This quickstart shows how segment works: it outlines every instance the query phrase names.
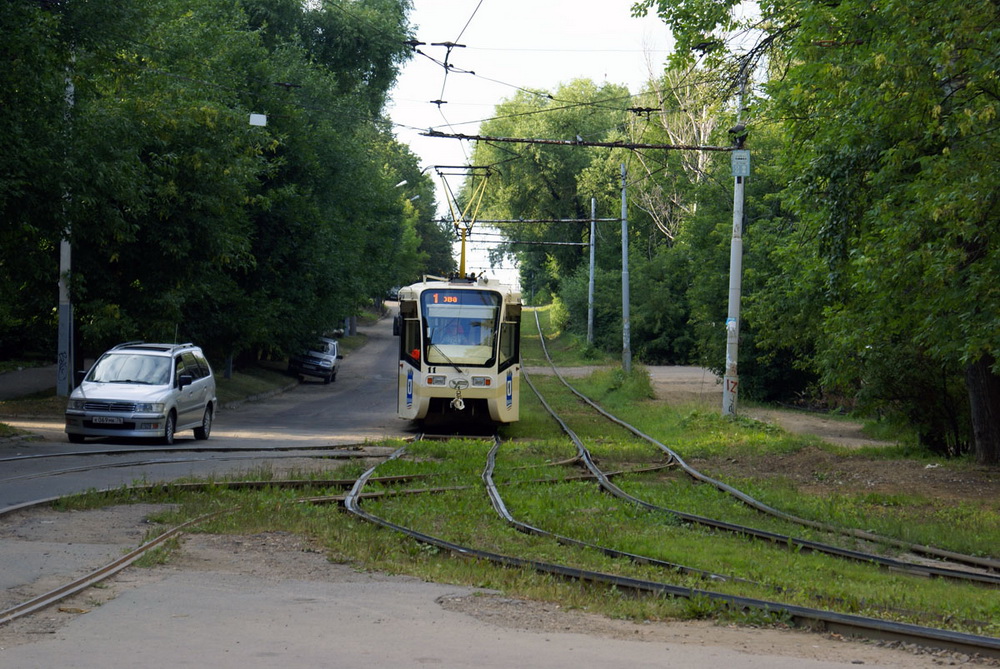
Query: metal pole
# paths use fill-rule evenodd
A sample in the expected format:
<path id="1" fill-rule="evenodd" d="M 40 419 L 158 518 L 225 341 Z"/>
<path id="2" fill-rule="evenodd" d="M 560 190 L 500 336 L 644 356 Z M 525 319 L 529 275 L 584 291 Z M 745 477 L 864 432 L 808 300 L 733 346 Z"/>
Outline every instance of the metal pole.
<path id="1" fill-rule="evenodd" d="M 624 163 L 621 163 L 621 214 L 622 236 L 622 293 L 623 333 L 623 368 L 626 374 L 631 373 L 630 324 L 630 300 L 629 277 L 628 234 L 626 189 L 626 168 Z"/>
<path id="2" fill-rule="evenodd" d="M 595 238 L 596 216 L 596 198 L 592 197 L 591 204 L 590 238 L 589 241 L 589 264 L 588 311 L 587 343 L 592 346 L 594 342 L 594 303 L 595 281 Z"/>
<path id="3" fill-rule="evenodd" d="M 73 352 L 74 348 L 72 335 L 73 321 L 73 312 L 68 282 L 71 269 L 71 252 L 69 223 L 67 222 L 60 245 L 60 262 L 58 284 L 57 372 L 56 385 L 56 395 L 62 397 L 70 396 L 74 385 L 74 365 Z M 65 120 L 68 128 L 72 120 L 72 112 L 75 102 L 75 90 L 72 78 L 73 68 L 72 62 L 66 73 L 65 99 L 66 103 Z M 67 141 L 66 145 L 71 147 L 71 141 Z M 66 212 L 66 205 L 64 201 L 63 211 Z M 69 199 L 68 191 L 64 198 Z"/>
<path id="4" fill-rule="evenodd" d="M 740 311 L 742 263 L 742 238 L 745 177 L 736 176 L 734 190 L 733 228 L 731 246 L 728 313 L 726 323 L 727 336 L 726 359 L 723 389 L 723 402 L 722 415 L 735 416 L 737 411 L 738 387 L 739 383 L 738 370 L 739 319 Z"/>
<path id="5" fill-rule="evenodd" d="M 62 238 L 60 245 L 60 262 L 58 286 L 58 344 L 56 394 L 61 397 L 66 397 L 72 392 L 74 381 L 73 377 L 74 371 L 72 330 L 73 320 L 73 314 L 68 285 L 69 276 L 71 269 L 71 247 L 68 239 Z"/>

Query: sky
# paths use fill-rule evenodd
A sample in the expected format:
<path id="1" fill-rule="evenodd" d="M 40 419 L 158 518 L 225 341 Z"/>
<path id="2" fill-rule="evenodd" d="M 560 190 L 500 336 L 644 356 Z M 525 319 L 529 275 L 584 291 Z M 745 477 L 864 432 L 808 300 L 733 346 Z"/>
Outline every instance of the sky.
<path id="1" fill-rule="evenodd" d="M 427 44 L 418 47 L 427 57 L 417 54 L 405 65 L 392 95 L 388 113 L 395 125 L 396 137 L 418 156 L 422 167 L 469 164 L 470 143 L 461 140 L 420 136 L 430 128 L 446 133 L 476 135 L 480 120 L 489 118 L 497 104 L 517 93 L 517 87 L 551 90 L 578 77 L 627 86 L 631 92 L 638 92 L 651 74 L 658 75 L 673 43 L 667 27 L 656 17 L 632 18 L 630 10 L 633 0 L 413 0 L 414 9 L 410 16 L 418 40 Z M 486 264 L 480 244 L 473 244 L 477 249 L 468 269 L 483 269 Z M 439 214 L 448 211 L 441 183 L 437 183 Z M 432 43 L 452 42 L 465 45 L 448 50 Z M 460 186 L 457 177 L 449 177 L 450 188 L 457 193 Z M 446 74 L 440 63 L 447 56 L 453 68 Z"/>

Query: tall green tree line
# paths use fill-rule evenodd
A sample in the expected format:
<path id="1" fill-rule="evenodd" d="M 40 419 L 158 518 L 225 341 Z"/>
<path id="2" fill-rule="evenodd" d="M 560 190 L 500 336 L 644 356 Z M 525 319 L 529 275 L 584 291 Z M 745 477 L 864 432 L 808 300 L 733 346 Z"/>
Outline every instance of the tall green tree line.
<path id="1" fill-rule="evenodd" d="M 942 454 L 972 453 L 981 463 L 1000 463 L 1000 294 L 997 287 L 1000 180 L 998 8 L 988 0 L 961 4 L 802 0 L 760 1 L 757 12 L 737 12 L 737 0 L 653 0 L 637 3 L 635 12 L 656 11 L 673 31 L 678 45 L 665 73 L 637 95 L 613 104 L 591 84 L 582 116 L 607 131 L 599 137 L 578 132 L 585 125 L 544 96 L 519 96 L 502 106 L 482 134 L 571 139 L 578 133 L 589 139 L 729 145 L 736 116 L 747 122 L 753 158 L 744 229 L 744 305 L 740 362 L 742 388 L 758 398 L 833 401 L 909 422 L 927 447 Z M 599 216 L 617 216 L 618 165 L 628 165 L 634 349 L 649 362 L 696 362 L 722 369 L 733 185 L 727 156 L 560 148 L 572 158 L 549 151 L 480 145 L 475 159 L 516 176 L 486 195 L 497 217 L 517 217 L 553 203 L 575 203 L 559 215 L 580 215 L 591 195 L 600 200 Z M 525 285 L 542 277 L 567 306 L 567 328 L 581 333 L 586 327 L 586 270 L 582 250 L 541 247 L 520 253 Z M 619 249 L 613 230 L 598 231 L 598 304 L 599 344 L 611 351 L 620 346 Z M 586 233 L 552 228 L 534 230 L 544 240 L 582 241 Z"/>
<path id="2" fill-rule="evenodd" d="M 423 271 L 445 271 L 450 259 L 427 252 L 448 238 L 445 232 L 424 222 L 433 219 L 433 185 L 418 170 L 416 156 L 395 141 L 380 113 L 400 65 L 408 56 L 408 0 L 365 0 L 313 3 L 291 0 L 13 1 L 0 6 L 0 85 L 0 132 L 7 148 L 0 157 L 0 352 L 6 356 L 53 342 L 59 239 L 68 236 L 73 248 L 71 291 L 83 345 L 90 354 L 127 338 L 195 340 L 217 356 L 287 350 L 356 311 L 372 296 Z M 266 114 L 266 127 L 249 125 L 250 113 Z M 404 177 L 413 184 L 406 194 L 392 187 Z M 416 189 L 423 197 L 416 207 L 405 198 Z"/>
<path id="3" fill-rule="evenodd" d="M 639 3 L 656 9 L 678 36 L 677 60 L 691 59 L 684 47 L 712 43 L 711 58 L 720 66 L 769 68 L 756 102 L 762 122 L 780 123 L 789 148 L 776 155 L 781 169 L 792 178 L 780 197 L 796 218 L 771 249 L 774 271 L 754 300 L 763 338 L 772 346 L 792 344 L 807 353 L 828 387 L 857 388 L 874 407 L 902 410 L 920 427 L 924 441 L 941 452 L 959 452 L 971 447 L 980 463 L 1000 463 L 1000 298 L 995 279 L 1000 268 L 1000 185 L 997 150 L 1000 146 L 1000 81 L 998 77 L 1000 10 L 995 2 L 947 3 L 779 1 L 759 3 L 757 42 L 737 53 L 724 48 L 720 36 L 741 26 L 734 2 L 662 2 Z M 797 337 L 776 324 L 790 318 L 801 324 Z"/>

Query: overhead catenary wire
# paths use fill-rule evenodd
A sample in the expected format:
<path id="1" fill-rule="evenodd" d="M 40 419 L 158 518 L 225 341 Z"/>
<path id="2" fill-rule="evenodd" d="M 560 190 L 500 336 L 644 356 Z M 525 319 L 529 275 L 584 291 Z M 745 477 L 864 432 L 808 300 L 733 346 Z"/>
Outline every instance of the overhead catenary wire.
<path id="1" fill-rule="evenodd" d="M 476 135 L 452 134 L 433 131 L 420 134 L 430 137 L 438 137 L 476 141 L 510 143 L 559 145 L 566 146 L 582 146 L 612 148 L 668 150 L 689 150 L 723 152 L 730 152 L 735 149 L 731 146 L 693 145 L 681 144 L 652 144 L 617 141 L 605 142 L 590 141 L 581 139 L 571 140 L 532 138 L 498 137 Z"/>

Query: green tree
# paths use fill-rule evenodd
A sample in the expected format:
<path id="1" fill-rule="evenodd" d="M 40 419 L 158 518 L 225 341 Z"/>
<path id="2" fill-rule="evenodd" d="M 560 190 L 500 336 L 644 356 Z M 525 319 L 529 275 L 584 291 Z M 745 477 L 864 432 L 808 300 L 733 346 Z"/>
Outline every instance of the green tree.
<path id="1" fill-rule="evenodd" d="M 888 0 L 837 2 L 762 2 L 759 38 L 748 52 L 734 56 L 719 47 L 710 54 L 715 62 L 737 68 L 767 61 L 773 75 L 764 86 L 769 97 L 760 106 L 771 119 L 784 118 L 790 149 L 781 155 L 782 168 L 794 178 L 786 192 L 786 204 L 796 215 L 798 251 L 822 262 L 822 269 L 810 260 L 799 264 L 815 278 L 823 273 L 821 315 L 818 363 L 828 379 L 844 376 L 844 369 L 865 360 L 869 345 L 898 341 L 911 360 L 927 360 L 943 371 L 962 369 L 968 395 L 975 457 L 980 463 L 1000 464 L 1000 319 L 1000 294 L 995 281 L 998 265 L 998 139 L 1000 102 L 996 46 L 1000 31 L 1000 9 L 988 0 L 957 4 L 940 0 L 918 6 Z M 638 4 L 638 12 L 655 6 L 678 36 L 678 59 L 691 59 L 686 47 L 722 46 L 721 32 L 736 27 L 735 2 L 652 0 Z"/>
<path id="2" fill-rule="evenodd" d="M 0 158 L 0 352 L 17 351 L 19 342 L 52 340 L 58 241 L 68 231 L 74 248 L 72 291 L 83 340 L 89 354 L 126 338 L 194 339 L 216 356 L 286 350 L 355 311 L 386 287 L 400 265 L 419 263 L 417 214 L 396 191 L 384 155 L 401 152 L 378 115 L 399 65 L 407 55 L 407 0 L 363 0 L 345 5 L 273 1 L 221 3 L 210 0 L 12 3 L 0 8 L 4 87 L 0 95 L 1 133 L 12 151 Z M 249 112 L 267 114 L 266 128 L 247 125 Z M 76 86 L 71 106 L 66 99 L 67 80 Z M 407 169 L 417 169 L 413 156 L 402 161 Z"/>
<path id="3" fill-rule="evenodd" d="M 58 18 L 30 2 L 7 2 L 0 5 L 0 60 L 0 90 L 3 96 L 0 105 L 0 133 L 4 148 L 0 153 L 0 355 L 10 355 L 30 349 L 29 341 L 54 343 L 52 319 L 58 258 L 55 250 L 62 235 L 64 213 L 62 209 L 66 157 L 62 149 L 65 145 L 66 87 L 68 51 L 57 37 Z"/>
<path id="4" fill-rule="evenodd" d="M 492 169 L 479 217 L 498 219 L 585 219 L 590 217 L 590 198 L 598 193 L 583 191 L 578 184 L 582 174 L 606 150 L 574 146 L 546 144 L 509 144 L 478 142 L 473 150 L 473 164 Z M 559 87 L 555 92 L 521 92 L 497 106 L 494 117 L 482 125 L 481 134 L 491 136 L 564 140 L 611 141 L 622 138 L 630 99 L 628 89 L 610 84 L 599 86 L 588 80 L 577 80 Z M 540 223 L 536 224 L 503 224 L 499 226 L 511 239 L 537 243 L 516 247 L 523 281 L 530 278 L 535 289 L 556 293 L 560 280 L 571 275 L 584 257 L 577 246 L 545 246 L 545 242 L 580 242 L 586 238 L 586 227 L 578 223 Z M 463 189 L 462 201 L 471 200 L 471 180 Z M 612 181 L 602 185 L 602 191 L 616 187 Z"/>

